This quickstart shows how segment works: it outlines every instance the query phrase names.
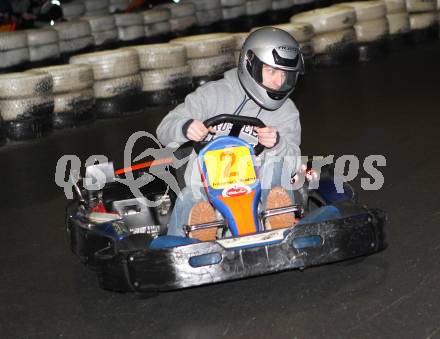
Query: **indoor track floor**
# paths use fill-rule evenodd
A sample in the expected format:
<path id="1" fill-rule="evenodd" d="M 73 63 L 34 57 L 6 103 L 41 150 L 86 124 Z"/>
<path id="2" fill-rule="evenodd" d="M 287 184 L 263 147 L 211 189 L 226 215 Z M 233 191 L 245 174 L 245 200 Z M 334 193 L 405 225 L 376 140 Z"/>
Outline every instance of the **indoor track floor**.
<path id="1" fill-rule="evenodd" d="M 1 192 L 0 197 L 0 338 L 302 338 L 440 338 L 440 187 L 439 183 L 440 153 L 439 141 L 440 119 L 439 90 L 440 62 L 440 43 L 436 42 L 390 55 L 385 59 L 371 63 L 311 72 L 302 79 L 293 98 L 300 110 L 303 130 L 302 150 L 304 155 L 354 154 L 362 161 L 367 155 L 378 154 L 386 156 L 387 166 L 380 168 L 386 180 L 381 190 L 375 191 L 360 190 L 360 177 L 369 177 L 362 171 L 353 183 L 359 194 L 360 201 L 387 211 L 389 218 L 388 232 L 389 248 L 362 261 L 335 264 L 202 287 L 164 293 L 152 298 L 143 299 L 133 294 L 121 294 L 100 290 L 94 272 L 87 270 L 70 251 L 64 224 L 64 208 L 67 202 L 61 189 L 54 184 L 57 160 L 64 154 L 76 154 L 84 161 L 91 154 L 102 154 L 122 165 L 123 145 L 132 132 L 139 130 L 152 131 L 170 107 L 146 110 L 144 114 L 117 120 L 100 121 L 77 129 L 59 131 L 46 138 L 7 145 L 0 149 Z"/>

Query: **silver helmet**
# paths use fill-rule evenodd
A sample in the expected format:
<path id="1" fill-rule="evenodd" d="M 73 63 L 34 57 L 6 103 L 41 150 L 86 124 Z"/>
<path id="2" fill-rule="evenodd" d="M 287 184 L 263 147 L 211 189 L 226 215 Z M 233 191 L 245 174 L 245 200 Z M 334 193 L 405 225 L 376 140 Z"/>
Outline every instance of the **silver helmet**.
<path id="1" fill-rule="evenodd" d="M 302 54 L 298 42 L 288 33 L 280 29 L 272 27 L 265 27 L 252 32 L 247 38 L 244 43 L 239 57 L 238 74 L 239 79 L 242 85 L 249 96 L 262 107 L 268 110 L 275 110 L 279 108 L 293 91 L 297 82 L 298 74 L 304 74 L 304 63 Z M 271 74 L 275 74 L 277 83 L 273 86 L 270 81 Z"/>

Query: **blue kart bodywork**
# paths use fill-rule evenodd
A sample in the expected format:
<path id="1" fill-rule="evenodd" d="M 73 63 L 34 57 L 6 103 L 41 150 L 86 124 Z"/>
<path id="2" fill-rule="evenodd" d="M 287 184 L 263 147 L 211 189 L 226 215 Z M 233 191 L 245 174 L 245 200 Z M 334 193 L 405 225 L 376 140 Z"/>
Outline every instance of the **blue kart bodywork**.
<path id="1" fill-rule="evenodd" d="M 145 234 L 134 234 L 124 226 L 121 219 L 92 225 L 80 211 L 77 200 L 70 204 L 67 210 L 67 226 L 70 234 L 72 250 L 85 264 L 96 271 L 101 288 L 117 291 L 133 291 L 142 292 L 170 290 L 236 279 L 292 269 L 302 269 L 312 266 L 325 264 L 373 254 L 386 248 L 385 224 L 387 215 L 379 209 L 368 209 L 356 203 L 353 189 L 348 184 L 344 184 L 344 193 L 337 193 L 328 168 L 323 168 L 319 187 L 313 195 L 319 195 L 324 204 L 307 214 L 293 227 L 282 230 L 268 231 L 241 237 L 220 239 L 216 241 L 202 242 L 192 238 L 161 235 L 155 237 Z"/>
<path id="2" fill-rule="evenodd" d="M 236 137 L 221 137 L 210 142 L 199 150 L 199 167 L 209 198 L 226 219 L 222 229 L 231 231 L 229 236 L 225 231 L 213 241 L 202 241 L 189 237 L 166 236 L 166 231 L 173 198 L 164 193 L 167 187 L 150 185 L 143 187 L 143 198 L 135 198 L 130 190 L 121 183 L 113 180 L 114 169 L 106 172 L 111 173 L 111 179 L 101 190 L 92 192 L 83 187 L 77 187 L 78 198 L 68 205 L 66 220 L 72 250 L 84 264 L 95 270 L 102 288 L 117 291 L 130 291 L 143 292 L 171 290 L 293 269 L 298 269 L 346 260 L 379 252 L 387 247 L 385 233 L 386 215 L 382 210 L 369 208 L 357 203 L 355 193 L 350 184 L 344 183 L 342 192 L 338 192 L 335 185 L 334 171 L 331 166 L 323 166 L 320 173 L 318 188 L 312 189 L 306 183 L 298 192 L 301 202 L 299 222 L 289 227 L 265 230 L 262 222 L 267 214 L 258 215 L 257 208 L 260 192 L 258 170 L 253 161 L 254 155 L 262 151 L 262 145 L 251 146 L 237 137 L 242 126 L 248 125 L 264 127 L 263 123 L 256 118 L 228 115 L 221 115 L 205 120 L 205 126 L 231 121 L 235 124 L 230 131 Z M 215 185 L 208 169 L 210 164 L 204 160 L 208 153 L 234 148 L 242 147 L 252 160 L 245 173 L 256 173 L 225 186 L 230 181 L 221 179 Z M 246 218 L 238 219 L 237 213 L 242 196 L 247 195 Z M 159 203 L 154 207 L 148 207 L 141 199 L 147 199 Z M 213 225 L 195 225 L 195 227 L 210 227 Z"/>

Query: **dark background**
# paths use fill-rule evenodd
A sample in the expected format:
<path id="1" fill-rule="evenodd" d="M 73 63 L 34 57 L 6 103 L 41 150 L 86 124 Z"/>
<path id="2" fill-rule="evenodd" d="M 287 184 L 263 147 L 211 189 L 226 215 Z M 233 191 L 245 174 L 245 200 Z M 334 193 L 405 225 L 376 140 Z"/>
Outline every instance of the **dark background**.
<path id="1" fill-rule="evenodd" d="M 368 257 L 363 261 L 336 264 L 237 281 L 165 293 L 151 299 L 141 299 L 133 294 L 121 294 L 100 290 L 94 273 L 83 267 L 70 251 L 64 225 L 64 208 L 67 202 L 61 189 L 54 184 L 56 162 L 63 154 L 76 154 L 84 161 L 91 154 L 103 154 L 116 161 L 117 167 L 122 165 L 123 147 L 128 137 L 136 130 L 154 131 L 157 124 L 170 108 L 146 109 L 142 115 L 118 120 L 98 121 L 93 124 L 72 130 L 59 131 L 43 139 L 9 144 L 0 149 L 1 194 L 0 199 L 0 338 L 316 338 L 370 338 L 440 338 L 440 332 L 440 213 L 439 174 L 440 158 L 438 130 L 440 126 L 439 105 L 440 45 L 436 42 L 402 51 L 372 63 L 311 72 L 302 79 L 293 97 L 300 111 L 303 130 L 302 150 L 304 155 L 354 154 L 362 161 L 367 155 L 380 154 L 387 158 L 387 167 L 381 168 L 386 184 L 378 191 L 361 191 L 359 178 L 352 183 L 358 191 L 360 200 L 369 206 L 383 208 L 389 215 L 388 233 L 390 246 L 384 252 Z M 360 178 L 368 176 L 361 171 Z"/>

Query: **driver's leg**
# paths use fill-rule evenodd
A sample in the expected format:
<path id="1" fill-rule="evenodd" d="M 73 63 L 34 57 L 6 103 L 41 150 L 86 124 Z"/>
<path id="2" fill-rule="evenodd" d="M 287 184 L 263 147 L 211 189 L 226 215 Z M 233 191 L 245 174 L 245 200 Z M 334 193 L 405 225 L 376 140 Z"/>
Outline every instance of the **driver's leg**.
<path id="1" fill-rule="evenodd" d="M 183 188 L 176 200 L 174 208 L 171 215 L 167 234 L 175 236 L 186 236 L 183 229 L 183 226 L 188 223 L 189 218 L 191 210 L 196 203 L 202 201 L 206 201 L 207 199 L 206 194 L 203 188 L 192 188 L 188 186 Z"/>
<path id="2" fill-rule="evenodd" d="M 260 167 L 261 196 L 262 204 L 264 208 L 266 205 L 268 195 L 272 188 L 277 187 L 282 187 L 286 192 L 294 204 L 295 200 L 293 186 L 291 183 L 291 177 L 292 173 L 295 173 L 295 166 L 290 158 L 287 162 L 281 157 L 277 156 L 273 156 L 263 161 Z"/>
<path id="3" fill-rule="evenodd" d="M 271 157 L 262 163 L 260 170 L 260 177 L 262 190 L 261 197 L 262 205 L 264 209 L 270 209 L 288 206 L 295 203 L 293 187 L 290 181 L 291 175 L 294 170 L 293 164 L 280 157 Z M 266 227 L 271 228 L 279 228 L 292 226 L 295 220 L 294 213 L 289 213 L 268 218 Z"/>

